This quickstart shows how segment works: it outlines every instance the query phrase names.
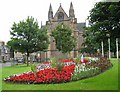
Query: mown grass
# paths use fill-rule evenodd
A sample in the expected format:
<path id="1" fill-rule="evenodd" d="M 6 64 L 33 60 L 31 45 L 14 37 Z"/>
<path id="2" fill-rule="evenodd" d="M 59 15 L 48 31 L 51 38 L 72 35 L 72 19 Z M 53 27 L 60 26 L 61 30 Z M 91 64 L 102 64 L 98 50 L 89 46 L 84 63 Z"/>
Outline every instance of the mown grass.
<path id="1" fill-rule="evenodd" d="M 82 80 L 71 82 L 59 84 L 36 84 L 38 85 L 32 84 L 17 84 L 7 83 L 3 81 L 2 82 L 2 90 L 118 90 L 118 60 L 116 59 L 111 59 L 111 61 L 113 65 L 113 67 L 106 71 L 98 75 L 97 76 Z M 3 79 L 7 77 L 8 76 L 15 74 L 24 73 L 22 72 L 30 71 L 30 67 L 26 67 L 26 65 L 21 65 L 19 66 L 9 67 L 3 68 L 2 75 L 2 77 Z"/>
<path id="2" fill-rule="evenodd" d="M 0 66 L 0 92 L 1 92 L 2 88 L 2 66 Z"/>

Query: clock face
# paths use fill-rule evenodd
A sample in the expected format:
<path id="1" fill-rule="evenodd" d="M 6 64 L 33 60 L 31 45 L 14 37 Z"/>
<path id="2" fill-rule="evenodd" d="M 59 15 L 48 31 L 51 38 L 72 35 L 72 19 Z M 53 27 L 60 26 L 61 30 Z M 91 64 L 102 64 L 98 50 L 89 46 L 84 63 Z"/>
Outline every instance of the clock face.
<path id="1" fill-rule="evenodd" d="M 63 12 L 59 12 L 58 15 L 58 20 L 64 20 L 64 16 Z"/>

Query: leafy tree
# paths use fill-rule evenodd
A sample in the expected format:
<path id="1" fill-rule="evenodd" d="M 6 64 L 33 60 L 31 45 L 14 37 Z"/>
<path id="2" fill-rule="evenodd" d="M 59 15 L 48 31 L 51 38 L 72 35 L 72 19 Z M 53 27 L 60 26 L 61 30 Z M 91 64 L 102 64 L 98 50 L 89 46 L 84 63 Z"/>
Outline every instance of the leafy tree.
<path id="1" fill-rule="evenodd" d="M 83 34 L 84 38 L 85 38 L 85 42 L 83 44 L 85 48 L 81 48 L 82 54 L 84 52 L 91 53 L 96 52 L 94 51 L 98 49 L 100 45 L 97 41 L 97 37 L 96 39 L 97 36 L 96 36 L 97 35 L 100 33 L 96 33 L 98 34 L 95 35 L 92 31 L 88 26 L 86 29 L 85 27 L 85 30 Z"/>
<path id="2" fill-rule="evenodd" d="M 29 17 L 24 21 L 25 20 L 18 22 L 20 23 L 14 23 L 11 29 L 13 30 L 11 31 L 10 32 L 11 36 L 12 36 L 10 41 L 8 41 L 8 45 L 12 47 L 15 50 L 22 53 L 27 53 L 27 66 L 28 64 L 28 58 L 31 52 L 32 53 L 38 51 L 42 51 L 47 49 L 48 47 L 48 43 L 49 43 L 48 39 L 47 30 L 46 28 L 42 28 L 40 29 L 38 25 L 38 22 L 33 19 L 35 18 L 31 17 Z"/>
<path id="3" fill-rule="evenodd" d="M 104 42 L 105 51 L 107 51 L 108 47 L 108 43 L 107 38 L 108 40 L 107 34 L 111 35 L 110 36 L 111 42 L 111 51 L 115 51 L 114 52 L 116 51 L 115 47 L 116 49 L 115 45 L 116 47 L 115 43 L 115 39 L 118 38 L 119 40 L 119 45 L 120 43 L 120 35 L 119 37 L 120 31 L 119 32 L 120 28 L 120 15 L 119 17 L 120 13 L 120 2 L 100 2 L 96 3 L 94 7 L 90 12 L 90 16 L 88 18 L 90 26 L 87 30 L 88 30 L 90 31 L 85 31 L 87 32 L 83 35 L 87 38 L 87 41 L 89 41 L 88 45 L 90 42 L 91 40 L 91 44 L 94 46 L 92 47 L 96 47 L 96 45 L 97 43 L 99 46 L 97 47 L 100 47 L 101 40 L 102 41 Z M 96 43 L 96 44 L 95 44 L 92 43 Z M 92 37 L 91 35 L 92 33 Z M 88 38 L 87 36 L 88 34 Z M 120 46 L 119 47 L 120 49 Z"/>
<path id="4" fill-rule="evenodd" d="M 96 31 L 96 30 L 99 31 L 106 33 L 106 34 L 109 33 L 112 38 L 119 37 L 120 39 L 119 33 L 120 35 L 120 30 L 119 32 L 120 26 L 120 15 L 119 17 L 120 13 L 120 9 L 119 11 L 120 7 L 120 1 L 119 3 L 111 2 L 98 2 L 100 3 L 96 3 L 94 8 L 91 10 L 89 18 L 90 25 L 91 25 L 93 30 Z"/>
<path id="5" fill-rule="evenodd" d="M 72 35 L 72 30 L 63 24 L 61 24 L 57 26 L 55 30 L 52 31 L 52 36 L 54 37 L 56 45 L 56 48 L 60 51 L 62 51 L 62 53 L 66 53 L 72 51 L 75 47 L 76 43 L 75 39 Z"/>

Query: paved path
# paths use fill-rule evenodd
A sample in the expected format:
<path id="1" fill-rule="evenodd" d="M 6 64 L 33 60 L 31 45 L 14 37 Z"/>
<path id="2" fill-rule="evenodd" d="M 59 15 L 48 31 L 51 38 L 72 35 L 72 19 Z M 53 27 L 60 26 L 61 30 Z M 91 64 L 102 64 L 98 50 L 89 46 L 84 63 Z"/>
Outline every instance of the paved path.
<path id="1" fill-rule="evenodd" d="M 0 61 L 0 67 L 7 67 L 12 66 L 11 62 L 1 63 Z M 17 64 L 17 62 L 14 62 L 14 64 Z"/>
<path id="2" fill-rule="evenodd" d="M 11 66 L 11 62 L 6 62 L 8 63 L 4 63 L 3 62 L 2 67 L 6 67 Z"/>
<path id="3" fill-rule="evenodd" d="M 11 66 L 11 62 L 6 62 L 8 63 L 0 63 L 0 67 L 7 67 Z"/>

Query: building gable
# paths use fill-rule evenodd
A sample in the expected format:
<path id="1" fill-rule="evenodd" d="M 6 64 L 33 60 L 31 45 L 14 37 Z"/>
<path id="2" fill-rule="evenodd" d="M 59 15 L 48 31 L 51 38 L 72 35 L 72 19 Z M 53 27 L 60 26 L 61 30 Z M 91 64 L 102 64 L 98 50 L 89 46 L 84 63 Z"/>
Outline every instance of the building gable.
<path id="1" fill-rule="evenodd" d="M 61 5 L 60 6 L 57 11 L 54 17 L 53 18 L 54 21 L 62 21 L 69 20 L 69 17 L 68 16 L 65 12 Z"/>

